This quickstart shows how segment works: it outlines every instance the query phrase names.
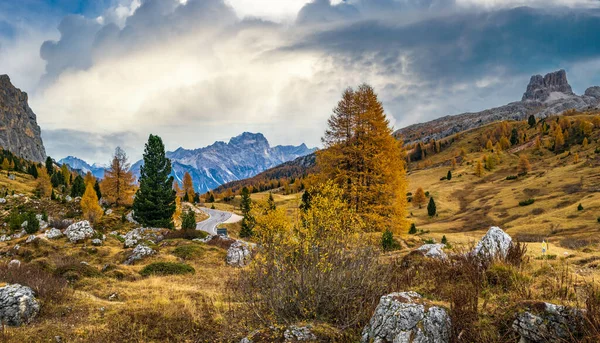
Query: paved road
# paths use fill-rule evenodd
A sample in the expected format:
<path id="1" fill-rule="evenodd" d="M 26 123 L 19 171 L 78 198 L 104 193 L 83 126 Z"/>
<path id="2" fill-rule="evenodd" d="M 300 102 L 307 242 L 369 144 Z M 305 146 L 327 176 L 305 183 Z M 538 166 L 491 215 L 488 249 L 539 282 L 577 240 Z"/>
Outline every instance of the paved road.
<path id="1" fill-rule="evenodd" d="M 197 223 L 196 230 L 201 230 L 213 235 L 217 235 L 216 227 L 220 224 L 228 220 L 232 215 L 232 213 L 223 211 L 216 210 L 205 208 L 201 208 L 201 210 L 208 214 L 211 217 L 201 222 Z"/>

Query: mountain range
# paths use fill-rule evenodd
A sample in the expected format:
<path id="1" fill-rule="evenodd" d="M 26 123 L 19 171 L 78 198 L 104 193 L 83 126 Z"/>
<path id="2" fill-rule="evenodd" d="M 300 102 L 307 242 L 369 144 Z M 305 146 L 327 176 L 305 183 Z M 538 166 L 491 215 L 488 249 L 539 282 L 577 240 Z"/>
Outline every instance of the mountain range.
<path id="1" fill-rule="evenodd" d="M 317 148 L 309 148 L 304 144 L 297 146 L 277 146 L 271 147 L 268 141 L 263 134 L 245 132 L 233 138 L 227 143 L 220 141 L 206 147 L 192 150 L 181 148 L 165 154 L 172 162 L 172 174 L 178 182 L 182 184 L 183 176 L 187 171 L 192 177 L 196 191 L 202 193 L 212 190 L 225 183 L 252 177 L 265 170 L 314 152 Z M 57 162 L 60 164 L 65 163 L 74 169 L 80 169 L 86 174 L 88 170 L 97 177 L 102 178 L 104 173 L 104 167 L 96 164 L 90 165 L 77 157 L 69 156 Z M 144 162 L 140 160 L 131 165 L 131 169 L 135 175 L 139 176 L 141 166 Z"/>

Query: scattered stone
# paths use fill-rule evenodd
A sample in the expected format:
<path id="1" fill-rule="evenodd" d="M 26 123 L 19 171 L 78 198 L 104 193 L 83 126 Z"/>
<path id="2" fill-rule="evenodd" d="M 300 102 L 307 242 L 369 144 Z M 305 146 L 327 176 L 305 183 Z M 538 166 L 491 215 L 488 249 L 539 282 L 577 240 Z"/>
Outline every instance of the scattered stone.
<path id="1" fill-rule="evenodd" d="M 92 245 L 97 246 L 101 246 L 102 244 L 102 240 L 100 239 L 93 239 L 92 241 Z"/>
<path id="2" fill-rule="evenodd" d="M 112 209 L 108 209 L 105 211 L 105 215 L 110 215 L 114 212 L 113 211 Z"/>
<path id="3" fill-rule="evenodd" d="M 0 242 L 10 241 L 11 240 L 11 236 L 10 235 L 6 236 L 8 235 L 3 235 L 1 236 L 0 237 Z"/>
<path id="4" fill-rule="evenodd" d="M 25 221 L 21 224 L 21 228 L 26 228 L 28 224 L 28 221 L 27 220 Z"/>
<path id="5" fill-rule="evenodd" d="M 14 233 L 12 236 L 13 239 L 18 239 L 22 237 L 27 233 L 25 232 L 27 231 L 23 230 L 22 231 L 18 233 Z"/>
<path id="6" fill-rule="evenodd" d="M 14 250 L 19 250 L 20 249 L 20 245 L 18 244 L 17 243 L 14 247 Z"/>
<path id="7" fill-rule="evenodd" d="M 68 202 L 72 202 L 72 200 L 73 200 L 71 196 L 67 195 L 65 198 L 66 201 Z"/>
<path id="8" fill-rule="evenodd" d="M 126 220 L 131 223 L 138 224 L 140 224 L 133 218 L 134 212 L 135 211 L 133 211 L 129 212 L 126 216 Z"/>
<path id="9" fill-rule="evenodd" d="M 35 241 L 37 237 L 35 235 L 31 235 L 26 239 L 26 243 L 30 243 L 34 241 L 34 239 Z"/>
<path id="10" fill-rule="evenodd" d="M 475 248 L 473 252 L 474 254 L 491 258 L 501 257 L 502 258 L 506 256 L 510 247 L 512 243 L 512 238 L 501 229 L 498 227 L 491 227 Z"/>
<path id="11" fill-rule="evenodd" d="M 31 288 L 17 284 L 10 284 L 0 288 L 0 321 L 4 324 L 11 326 L 19 326 L 23 324 L 28 324 L 39 312 L 40 307 L 39 302 L 35 299 L 35 295 Z"/>
<path id="12" fill-rule="evenodd" d="M 426 257 L 443 259 L 447 259 L 447 257 L 446 253 L 442 250 L 445 246 L 444 244 L 425 244 L 420 247 L 416 250 L 422 252 Z"/>
<path id="13" fill-rule="evenodd" d="M 9 180 L 14 180 L 12 181 L 16 180 L 16 176 L 13 174 L 9 174 L 8 176 Z"/>
<path id="14" fill-rule="evenodd" d="M 533 303 L 523 312 L 518 314 L 512 325 L 513 330 L 521 336 L 521 342 L 528 343 L 555 343 L 571 341 L 572 337 L 577 337 L 580 325 L 584 320 L 582 311 L 574 308 L 542 302 Z"/>
<path id="15" fill-rule="evenodd" d="M 291 325 L 288 329 L 286 329 L 284 333 L 284 337 L 286 342 L 294 342 L 307 341 L 316 340 L 316 336 L 311 332 L 311 326 L 307 326 L 301 327 Z"/>
<path id="16" fill-rule="evenodd" d="M 5 198 L 0 198 L 0 204 L 5 204 L 7 201 Z"/>
<path id="17" fill-rule="evenodd" d="M 14 259 L 12 260 L 8 263 L 8 267 L 11 268 L 19 268 L 21 265 L 21 261 Z"/>
<path id="18" fill-rule="evenodd" d="M 112 293 L 108 298 L 109 301 L 117 301 L 119 298 L 118 293 Z"/>
<path id="19" fill-rule="evenodd" d="M 133 264 L 135 261 L 143 259 L 145 257 L 150 256 L 156 253 L 154 250 L 147 246 L 143 244 L 138 244 L 133 250 L 131 255 L 127 258 L 124 264 L 129 265 Z"/>
<path id="20" fill-rule="evenodd" d="M 435 306 L 427 306 L 419 293 L 411 291 L 391 294 L 382 296 L 373 316 L 363 331 L 361 343 L 382 343 L 386 342 L 403 343 L 446 343 L 450 341 L 451 325 L 450 318 L 445 309 Z"/>
<path id="21" fill-rule="evenodd" d="M 229 248 L 227 252 L 227 256 L 226 260 L 228 265 L 236 267 L 244 267 L 250 262 L 251 258 L 251 248 L 249 244 L 238 240 L 233 243 Z"/>
<path id="22" fill-rule="evenodd" d="M 42 229 L 42 230 L 47 228 L 48 227 L 48 223 L 47 222 L 43 220 L 43 215 L 39 214 L 37 214 L 36 217 L 39 223 L 39 228 Z"/>
<path id="23" fill-rule="evenodd" d="M 55 342 L 58 343 L 62 343 L 62 337 L 60 336 L 55 336 Z"/>
<path id="24" fill-rule="evenodd" d="M 61 231 L 55 228 L 51 228 L 51 229 L 46 231 L 45 234 L 45 236 L 49 239 L 55 239 L 60 237 L 63 235 Z"/>
<path id="25" fill-rule="evenodd" d="M 162 234 L 162 229 L 152 228 L 136 228 L 126 233 L 123 237 L 125 240 L 124 244 L 126 248 L 133 247 L 139 243 L 139 241 L 143 240 L 150 241 L 156 244 L 163 240 L 164 236 Z"/>
<path id="26" fill-rule="evenodd" d="M 72 243 L 75 243 L 92 237 L 95 233 L 88 220 L 84 220 L 86 221 L 81 221 L 70 225 L 64 232 L 64 233 L 69 239 Z"/>

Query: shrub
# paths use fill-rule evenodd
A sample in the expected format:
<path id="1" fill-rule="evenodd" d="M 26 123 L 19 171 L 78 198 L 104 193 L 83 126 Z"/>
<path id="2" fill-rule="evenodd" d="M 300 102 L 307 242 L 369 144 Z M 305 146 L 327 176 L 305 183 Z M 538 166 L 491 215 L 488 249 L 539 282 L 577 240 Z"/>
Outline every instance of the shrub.
<path id="1" fill-rule="evenodd" d="M 58 303 L 63 301 L 71 293 L 68 288 L 68 283 L 66 279 L 60 276 L 55 275 L 39 266 L 23 263 L 19 268 L 9 267 L 5 264 L 0 264 L 0 280 L 7 283 L 12 284 L 16 283 L 30 287 L 43 301 Z"/>
<path id="2" fill-rule="evenodd" d="M 428 215 L 431 217 L 435 216 L 437 214 L 437 210 L 435 202 L 433 197 L 431 197 L 427 207 Z"/>
<path id="3" fill-rule="evenodd" d="M 583 211 L 584 208 L 583 207 L 581 203 L 580 203 L 577 208 L 578 211 Z"/>
<path id="4" fill-rule="evenodd" d="M 55 275 L 63 277 L 70 281 L 75 281 L 79 280 L 84 277 L 99 277 L 103 275 L 94 267 L 84 263 L 72 256 L 60 255 L 55 258 L 55 262 L 56 268 L 54 272 Z"/>
<path id="5" fill-rule="evenodd" d="M 533 204 L 535 201 L 535 199 L 531 198 L 530 199 L 522 201 L 519 202 L 519 206 L 527 206 Z"/>
<path id="6" fill-rule="evenodd" d="M 415 224 L 413 223 L 412 222 L 408 233 L 413 235 L 417 233 L 417 229 Z"/>
<path id="7" fill-rule="evenodd" d="M 9 228 L 14 231 L 20 229 L 21 225 L 25 219 L 24 220 L 25 214 L 21 214 L 19 210 L 15 208 L 11 211 L 7 220 Z"/>
<path id="8" fill-rule="evenodd" d="M 540 256 L 539 256 L 534 259 L 538 260 L 555 260 L 557 259 L 557 255 L 553 254 L 548 254 Z"/>
<path id="9" fill-rule="evenodd" d="M 424 239 L 424 244 L 434 244 L 436 243 L 434 239 L 432 238 L 428 238 L 430 239 Z"/>
<path id="10" fill-rule="evenodd" d="M 143 268 L 139 273 L 143 276 L 158 275 L 162 276 L 169 275 L 194 274 L 195 270 L 192 266 L 185 264 L 181 263 L 167 262 L 156 262 L 148 265 Z"/>
<path id="11" fill-rule="evenodd" d="M 444 234 L 441 240 L 441 244 L 447 245 L 446 244 L 448 243 L 447 239 L 445 235 Z"/>
<path id="12" fill-rule="evenodd" d="M 506 180 L 514 180 L 518 179 L 518 176 L 516 175 L 510 175 L 506 177 Z"/>
<path id="13" fill-rule="evenodd" d="M 207 237 L 208 233 L 205 232 L 200 230 L 196 230 L 195 228 L 193 229 L 189 229 L 171 230 L 165 235 L 165 239 L 185 239 L 189 240 L 198 239 L 203 239 Z"/>
<path id="14" fill-rule="evenodd" d="M 384 251 L 387 251 L 396 250 L 400 248 L 400 246 L 393 237 L 393 235 L 392 231 L 386 229 L 383 233 L 382 236 L 381 244 Z"/>
<path id="15" fill-rule="evenodd" d="M 25 228 L 25 230 L 28 234 L 32 234 L 36 233 L 39 229 L 39 221 L 36 216 L 33 212 L 28 212 L 25 218 L 27 222 L 27 224 Z"/>
<path id="16" fill-rule="evenodd" d="M 600 223 L 600 217 L 598 217 L 597 220 L 598 223 Z"/>
<path id="17" fill-rule="evenodd" d="M 184 212 L 182 216 L 182 220 L 181 229 L 184 230 L 195 230 L 196 228 L 196 221 L 195 212 L 190 208 L 188 211 Z"/>
<path id="18" fill-rule="evenodd" d="M 203 251 L 200 246 L 199 246 L 195 244 L 191 244 L 189 245 L 185 245 L 179 246 L 175 248 L 172 254 L 182 259 L 187 260 L 192 259 L 201 255 L 202 255 Z"/>
<path id="19" fill-rule="evenodd" d="M 72 220 L 60 219 L 53 219 L 48 223 L 50 228 L 51 227 L 61 230 L 61 231 L 65 229 L 73 223 L 73 221 Z"/>

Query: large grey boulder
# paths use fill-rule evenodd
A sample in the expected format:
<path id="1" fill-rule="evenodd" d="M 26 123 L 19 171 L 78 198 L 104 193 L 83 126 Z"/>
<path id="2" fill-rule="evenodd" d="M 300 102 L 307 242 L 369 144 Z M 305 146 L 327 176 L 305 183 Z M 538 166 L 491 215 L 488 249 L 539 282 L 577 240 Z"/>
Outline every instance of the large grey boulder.
<path id="1" fill-rule="evenodd" d="M 238 240 L 233 243 L 229 248 L 227 252 L 227 256 L 226 260 L 228 265 L 236 267 L 243 267 L 247 265 L 251 261 L 251 257 L 252 253 L 250 244 Z"/>
<path id="2" fill-rule="evenodd" d="M 582 311 L 574 308 L 542 302 L 530 304 L 525 311 L 518 314 L 512 325 L 513 330 L 521 336 L 521 343 L 553 343 L 566 342 L 570 341 L 572 337 L 577 336 L 584 320 Z"/>
<path id="3" fill-rule="evenodd" d="M 157 252 L 144 244 L 138 244 L 133 250 L 131 254 L 126 260 L 123 264 L 130 265 L 134 263 L 134 262 L 142 259 L 148 256 L 154 255 Z"/>
<path id="4" fill-rule="evenodd" d="M 55 239 L 60 237 L 63 235 L 61 231 L 55 228 L 48 229 L 45 233 L 46 238 L 51 239 Z"/>
<path id="5" fill-rule="evenodd" d="M 88 220 L 84 220 L 86 221 L 81 221 L 70 225 L 64 232 L 64 233 L 69 239 L 72 243 L 81 241 L 92 237 L 95 233 Z"/>
<path id="6" fill-rule="evenodd" d="M 417 251 L 419 251 L 423 253 L 426 257 L 443 259 L 447 259 L 447 257 L 446 253 L 442 250 L 445 246 L 444 244 L 425 244 L 418 248 L 417 247 Z"/>
<path id="7" fill-rule="evenodd" d="M 382 297 L 368 325 L 363 329 L 361 343 L 446 343 L 450 341 L 451 327 L 450 317 L 444 308 L 433 306 L 429 306 L 419 294 L 413 291 L 388 294 Z"/>
<path id="8" fill-rule="evenodd" d="M 484 257 L 493 258 L 502 258 L 506 256 L 510 247 L 512 243 L 512 238 L 501 229 L 498 227 L 491 227 L 488 231 L 476 246 L 473 252 L 476 255 Z"/>
<path id="9" fill-rule="evenodd" d="M 17 284 L 11 284 L 0 288 L 0 320 L 3 324 L 11 326 L 18 326 L 29 323 L 39 312 L 40 306 L 38 301 L 36 300 L 35 295 L 31 288 Z"/>

